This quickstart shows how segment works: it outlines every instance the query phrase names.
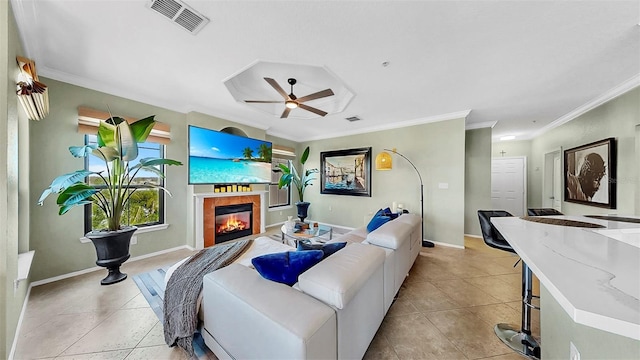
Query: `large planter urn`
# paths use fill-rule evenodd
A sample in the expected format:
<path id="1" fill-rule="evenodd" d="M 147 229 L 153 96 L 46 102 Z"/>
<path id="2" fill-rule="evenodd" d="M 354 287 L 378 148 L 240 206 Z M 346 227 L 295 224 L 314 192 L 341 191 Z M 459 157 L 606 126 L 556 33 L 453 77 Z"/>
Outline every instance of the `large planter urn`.
<path id="1" fill-rule="evenodd" d="M 130 256 L 129 252 L 130 240 L 137 228 L 137 226 L 127 227 L 117 231 L 91 231 L 85 235 L 92 241 L 95 247 L 97 256 L 96 265 L 107 268 L 108 272 L 108 276 L 101 280 L 101 285 L 108 285 L 120 282 L 127 278 L 127 274 L 120 272 L 120 267 Z"/>
<path id="2" fill-rule="evenodd" d="M 304 222 L 304 220 L 308 215 L 308 209 L 311 203 L 307 202 L 296 202 L 297 210 L 297 214 L 300 220 L 300 221 Z"/>

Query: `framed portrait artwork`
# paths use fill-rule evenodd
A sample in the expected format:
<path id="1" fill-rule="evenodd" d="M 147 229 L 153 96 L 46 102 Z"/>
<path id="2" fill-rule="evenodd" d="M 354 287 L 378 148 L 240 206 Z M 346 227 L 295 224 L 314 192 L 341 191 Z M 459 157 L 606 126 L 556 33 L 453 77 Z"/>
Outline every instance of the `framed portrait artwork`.
<path id="1" fill-rule="evenodd" d="M 564 151 L 564 201 L 587 205 L 615 209 L 616 207 L 616 143 L 614 138 L 609 138 L 570 149 Z"/>
<path id="2" fill-rule="evenodd" d="M 327 194 L 347 195 L 356 196 L 371 196 L 371 147 L 342 150 L 321 152 L 321 194 Z"/>

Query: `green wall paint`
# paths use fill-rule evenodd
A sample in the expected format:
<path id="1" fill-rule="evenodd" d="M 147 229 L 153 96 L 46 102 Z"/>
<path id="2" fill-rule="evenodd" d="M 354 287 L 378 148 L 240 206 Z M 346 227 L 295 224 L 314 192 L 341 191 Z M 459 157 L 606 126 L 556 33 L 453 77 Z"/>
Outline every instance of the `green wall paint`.
<path id="1" fill-rule="evenodd" d="M 271 210 L 267 210 L 266 217 L 266 221 L 267 225 L 273 225 L 282 223 L 287 220 L 288 215 L 289 216 L 297 217 L 297 211 L 294 204 L 297 200 L 297 191 L 293 190 L 292 193 L 292 204 L 287 207 L 283 207 Z M 271 141 L 274 145 L 278 145 L 293 148 L 297 154 L 301 154 L 304 149 L 298 150 L 299 144 L 291 140 L 285 139 L 270 135 L 266 135 L 266 140 Z M 299 163 L 299 157 L 293 160 L 295 165 L 295 163 Z"/>
<path id="2" fill-rule="evenodd" d="M 542 284 L 540 288 L 541 313 L 542 359 L 569 359 L 570 341 L 574 344 L 580 353 L 582 360 L 621 359 L 640 359 L 640 341 L 629 338 L 576 323 L 572 319 Z"/>
<path id="3" fill-rule="evenodd" d="M 464 233 L 470 235 L 481 236 L 481 231 L 477 214 L 477 210 L 491 208 L 491 135 L 492 133 L 490 128 L 484 128 L 482 129 L 470 130 L 466 131 L 465 154 L 465 206 Z"/>
<path id="4" fill-rule="evenodd" d="M 20 314 L 26 297 L 29 281 L 22 281 L 14 290 L 13 282 L 17 277 L 18 252 L 28 249 L 29 233 L 29 215 L 27 203 L 29 190 L 28 177 L 28 154 L 24 140 L 28 138 L 28 118 L 18 107 L 18 102 L 15 92 L 19 71 L 15 57 L 23 54 L 11 5 L 8 1 L 2 1 L 0 7 L 0 87 L 0 242 L 0 358 L 8 358 L 16 332 Z"/>
<path id="5" fill-rule="evenodd" d="M 564 150 L 611 137 L 617 138 L 617 209 L 608 209 L 565 202 L 562 203 L 562 211 L 566 214 L 640 214 L 640 209 L 636 208 L 636 197 L 640 187 L 638 180 L 639 159 L 636 155 L 636 127 L 640 122 L 640 88 L 636 88 L 590 111 L 567 123 L 551 130 L 532 140 L 531 150 L 532 156 L 529 161 L 529 197 L 531 206 L 539 206 L 542 198 L 542 171 L 535 171 L 544 167 L 544 154 L 560 148 Z"/>
<path id="6" fill-rule="evenodd" d="M 188 224 L 186 220 L 187 168 L 185 116 L 179 113 L 49 79 L 40 79 L 49 86 L 51 109 L 50 115 L 42 121 L 31 123 L 30 133 L 31 159 L 30 163 L 31 183 L 31 249 L 36 250 L 32 272 L 34 281 L 85 269 L 95 267 L 95 251 L 92 243 L 80 243 L 79 239 L 83 236 L 83 209 L 75 209 L 62 216 L 58 216 L 54 197 L 49 197 L 42 207 L 36 205 L 40 194 L 50 183 L 52 179 L 61 174 L 83 168 L 83 160 L 72 157 L 68 151 L 68 146 L 84 144 L 84 135 L 77 132 L 77 107 L 82 106 L 105 110 L 108 105 L 112 113 L 139 118 L 150 115 L 156 115 L 156 120 L 171 124 L 173 141 L 166 148 L 166 156 L 183 162 L 185 166 L 166 168 L 166 186 L 174 197 L 166 197 L 166 219 L 170 225 L 168 229 L 138 235 L 138 244 L 130 246 L 132 257 L 166 249 L 185 245 Z"/>
<path id="7" fill-rule="evenodd" d="M 139 118 L 154 114 L 157 120 L 171 125 L 172 142 L 165 147 L 167 157 L 184 162 L 184 166 L 166 168 L 166 186 L 173 196 L 166 198 L 166 221 L 169 225 L 168 229 L 138 234 L 138 243 L 131 246 L 131 257 L 138 256 L 185 245 L 194 246 L 194 216 L 193 193 L 212 192 L 212 185 L 188 186 L 188 124 L 218 130 L 230 126 L 242 129 L 249 137 L 265 139 L 265 131 L 196 112 L 184 114 L 49 79 L 42 79 L 50 88 L 51 113 L 44 121 L 32 122 L 31 129 L 31 221 L 31 248 L 36 250 L 33 272 L 34 281 L 89 268 L 95 267 L 95 251 L 92 244 L 78 241 L 83 235 L 83 212 L 78 208 L 58 217 L 54 198 L 47 199 L 43 207 L 36 206 L 39 195 L 57 175 L 82 168 L 84 161 L 72 157 L 68 152 L 68 146 L 83 144 L 83 135 L 77 132 L 77 109 L 79 105 L 103 110 L 108 105 L 112 113 Z M 256 185 L 257 190 L 265 189 L 264 185 Z"/>
<path id="8" fill-rule="evenodd" d="M 493 143 L 491 151 L 493 157 L 521 157 L 523 156 L 529 158 L 531 155 L 531 140 L 524 140 L 522 141 L 501 141 Z"/>
<path id="9" fill-rule="evenodd" d="M 464 118 L 395 129 L 315 141 L 303 144 L 299 147 L 299 151 L 310 145 L 310 156 L 307 164 L 308 168 L 320 168 L 320 152 L 325 151 L 365 147 L 372 147 L 372 197 L 349 196 L 321 194 L 319 178 L 305 193 L 305 199 L 310 202 L 309 217 L 314 220 L 349 227 L 359 227 L 366 224 L 374 212 L 383 207 L 391 206 L 393 202 L 403 203 L 410 212 L 420 214 L 420 189 L 418 175 L 408 162 L 397 155 L 393 155 L 393 171 L 375 171 L 375 156 L 385 148 L 395 148 L 414 163 L 423 178 L 424 188 L 425 239 L 462 246 L 464 241 L 464 217 L 465 141 Z M 447 190 L 438 188 L 440 183 L 449 185 Z"/>

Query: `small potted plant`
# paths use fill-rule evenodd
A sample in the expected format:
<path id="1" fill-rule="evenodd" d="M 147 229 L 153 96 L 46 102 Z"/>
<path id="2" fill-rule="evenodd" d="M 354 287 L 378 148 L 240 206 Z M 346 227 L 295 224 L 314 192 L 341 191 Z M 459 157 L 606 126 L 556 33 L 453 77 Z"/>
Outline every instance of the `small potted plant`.
<path id="1" fill-rule="evenodd" d="M 120 223 L 130 197 L 138 189 L 132 185 L 139 171 L 149 171 L 164 177 L 163 173 L 157 166 L 164 165 L 183 165 L 179 161 L 161 158 L 142 158 L 134 165 L 129 164 L 138 157 L 138 143 L 145 142 L 155 123 L 153 115 L 129 124 L 125 119 L 112 116 L 105 121 L 100 122 L 97 135 L 97 145 L 70 146 L 69 151 L 75 157 L 95 156 L 104 161 L 107 170 L 97 172 L 83 169 L 62 175 L 54 179 L 49 187 L 43 191 L 38 202 L 40 206 L 51 193 L 58 193 L 57 202 L 61 216 L 74 207 L 92 204 L 103 211 L 107 220 L 107 228 L 103 230 L 94 230 L 86 234 L 96 247 L 97 259 L 96 264 L 107 268 L 110 274 L 100 282 L 105 286 L 125 280 L 127 275 L 120 272 L 119 268 L 129 257 L 129 246 L 132 235 L 138 229 L 134 226 L 124 226 Z M 101 181 L 99 188 L 86 180 L 91 175 L 97 176 Z M 171 195 L 165 188 L 154 184 L 144 183 L 148 186 L 158 188 Z"/>
<path id="2" fill-rule="evenodd" d="M 304 201 L 304 194 L 306 187 L 312 185 L 311 183 L 314 179 L 313 174 L 318 172 L 318 169 L 311 169 L 305 170 L 304 167 L 309 155 L 309 147 L 306 147 L 300 159 L 300 163 L 302 166 L 303 177 L 300 177 L 294 165 L 290 168 L 283 164 L 279 164 L 282 174 L 279 180 L 278 186 L 279 188 L 288 187 L 293 183 L 297 190 L 299 197 L 299 202 L 296 202 L 299 220 L 303 221 L 307 216 L 310 203 Z"/>

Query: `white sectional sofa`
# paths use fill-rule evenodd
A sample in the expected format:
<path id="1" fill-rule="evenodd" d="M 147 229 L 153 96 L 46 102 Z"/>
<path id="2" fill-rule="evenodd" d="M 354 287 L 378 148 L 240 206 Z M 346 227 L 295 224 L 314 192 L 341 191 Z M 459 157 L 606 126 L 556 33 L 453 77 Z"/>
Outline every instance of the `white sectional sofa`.
<path id="1" fill-rule="evenodd" d="M 364 227 L 335 238 L 331 242 L 347 241 L 347 246 L 314 266 L 299 276 L 297 284 L 292 287 L 264 279 L 256 270 L 236 263 L 206 275 L 203 281 L 203 304 L 204 326 L 201 332 L 208 347 L 221 359 L 357 359 L 362 358 L 380 325 L 396 294 L 420 251 L 421 243 L 421 228 L 419 215 L 405 214 L 396 219 L 386 223 L 368 234 Z"/>

